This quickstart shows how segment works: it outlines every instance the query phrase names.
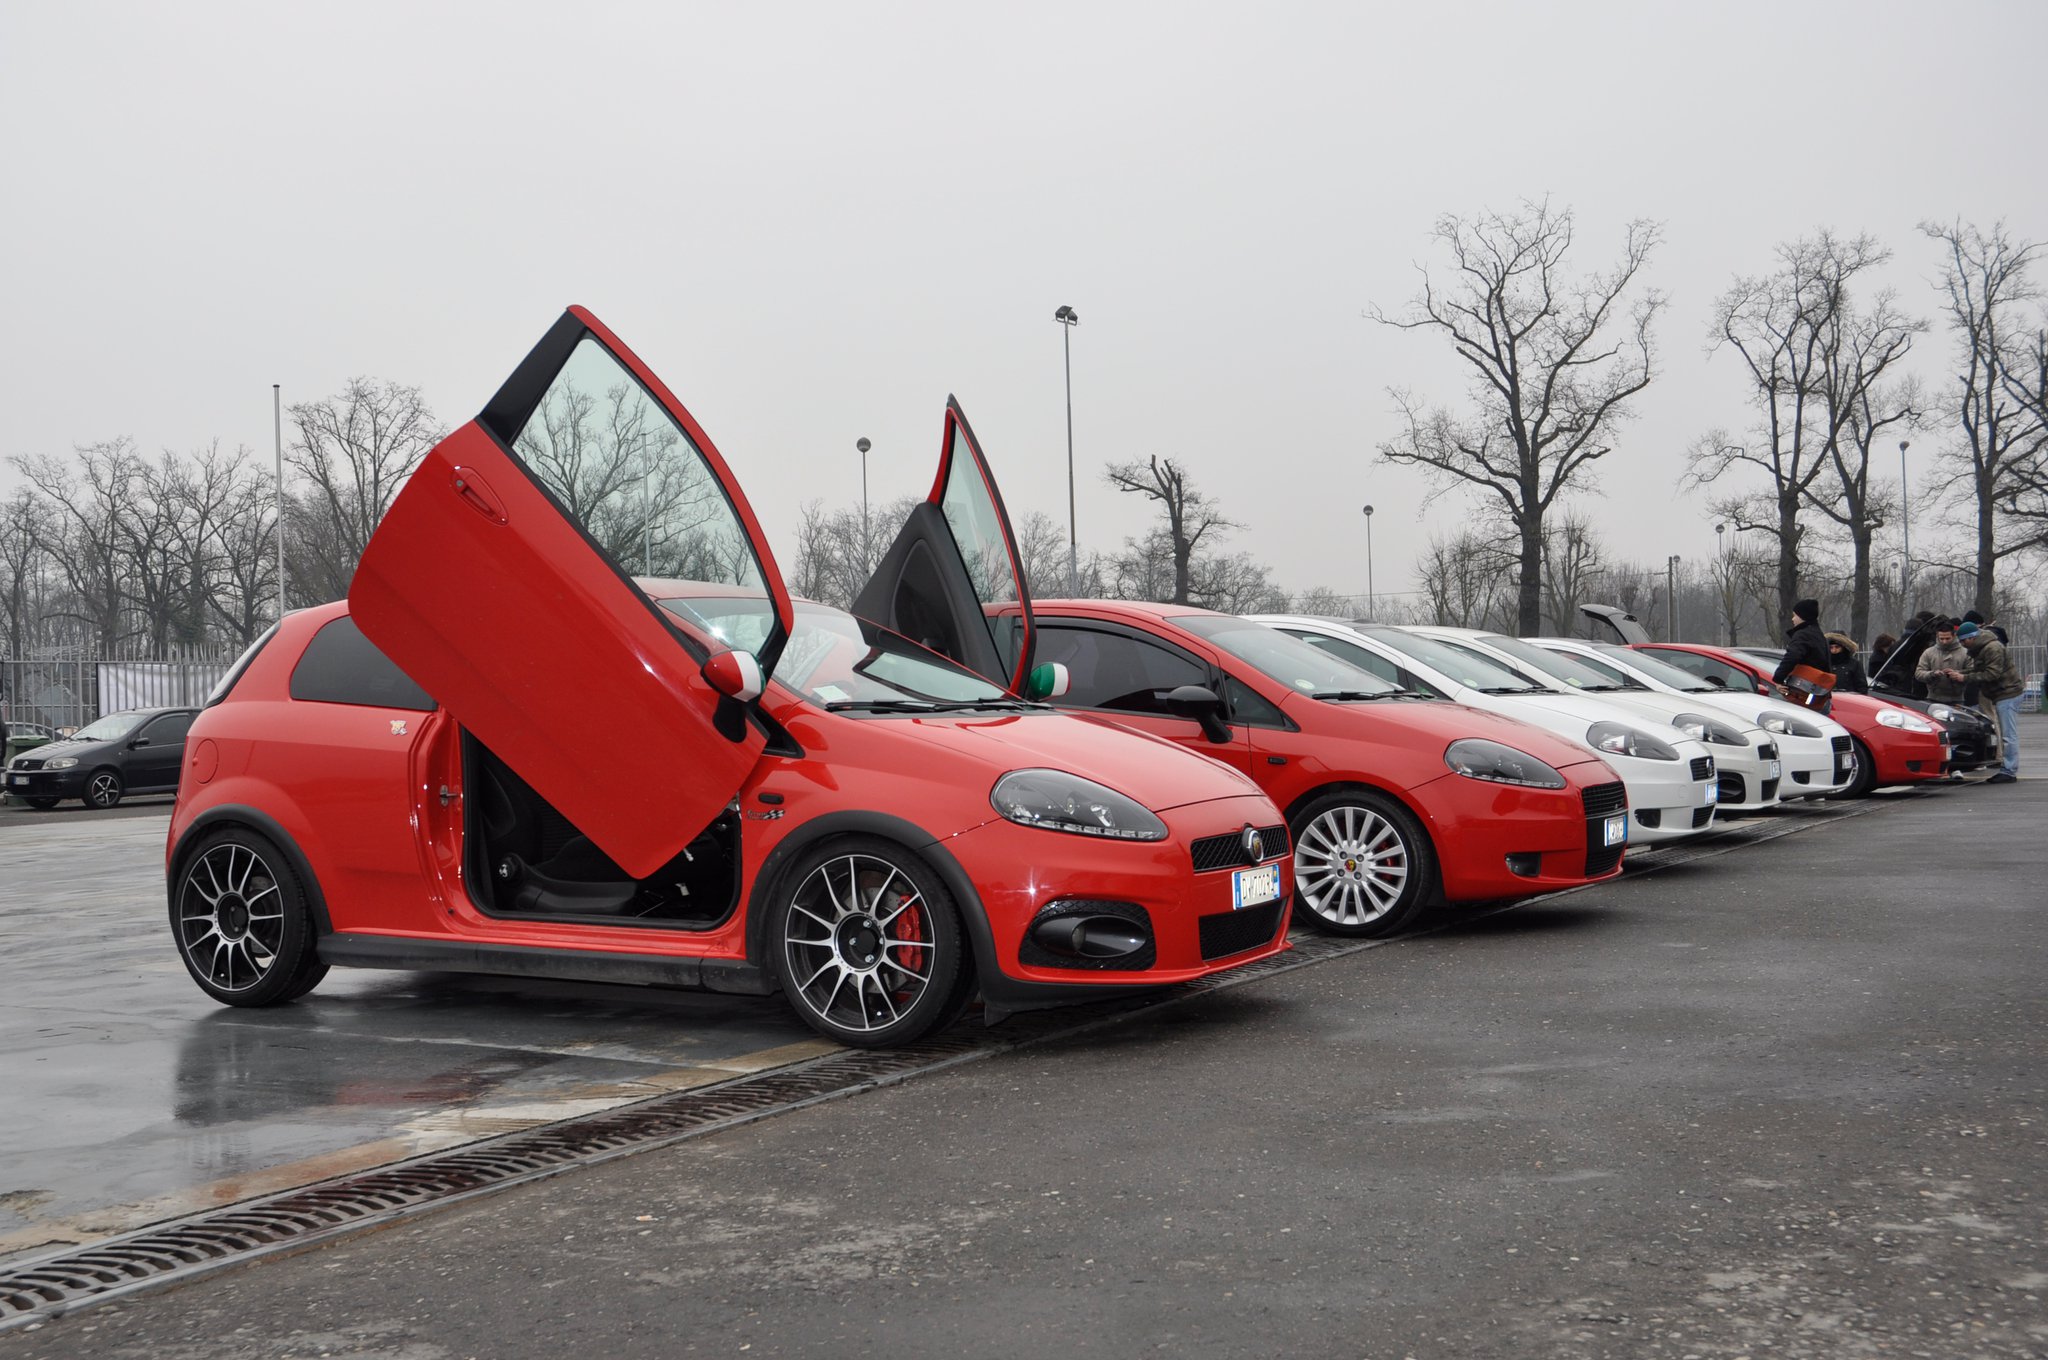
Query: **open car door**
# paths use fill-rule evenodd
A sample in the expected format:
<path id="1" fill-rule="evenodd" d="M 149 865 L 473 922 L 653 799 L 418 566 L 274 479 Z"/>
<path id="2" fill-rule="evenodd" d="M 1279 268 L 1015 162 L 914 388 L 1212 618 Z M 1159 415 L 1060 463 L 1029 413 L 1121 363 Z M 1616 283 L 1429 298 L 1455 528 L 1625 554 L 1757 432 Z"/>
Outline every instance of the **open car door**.
<path id="1" fill-rule="evenodd" d="M 589 312 L 572 307 L 533 350 L 477 418 L 441 440 L 412 475 L 369 540 L 349 589 L 350 611 L 365 635 L 626 872 L 644 878 L 675 857 L 735 795 L 766 742 L 746 711 L 789 637 L 794 610 L 765 537 L 723 459 L 674 395 Z M 759 603 L 759 625 L 730 640 L 691 634 L 636 586 L 626 564 L 655 575 L 705 582 Z M 588 735 L 606 735 L 604 759 L 594 759 Z"/>
<path id="2" fill-rule="evenodd" d="M 948 398 L 939 470 L 928 499 L 916 506 L 852 608 L 855 614 L 898 633 L 1022 696 L 1031 671 L 1035 632 L 1021 559 L 997 486 L 956 398 Z M 988 607 L 1009 602 L 1019 605 L 1016 616 L 992 618 Z"/>

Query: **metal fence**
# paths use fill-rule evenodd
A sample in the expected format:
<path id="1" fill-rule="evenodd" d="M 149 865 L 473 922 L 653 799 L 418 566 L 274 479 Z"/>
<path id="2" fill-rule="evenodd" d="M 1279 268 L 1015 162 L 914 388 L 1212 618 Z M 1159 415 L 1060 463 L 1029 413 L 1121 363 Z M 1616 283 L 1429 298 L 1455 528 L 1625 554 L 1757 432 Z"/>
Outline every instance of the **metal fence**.
<path id="1" fill-rule="evenodd" d="M 36 658 L 0 659 L 0 709 L 8 721 L 34 723 L 56 729 L 82 726 L 108 713 L 140 708 L 199 704 L 226 672 L 234 658 L 207 651 L 202 653 L 82 655 Z"/>

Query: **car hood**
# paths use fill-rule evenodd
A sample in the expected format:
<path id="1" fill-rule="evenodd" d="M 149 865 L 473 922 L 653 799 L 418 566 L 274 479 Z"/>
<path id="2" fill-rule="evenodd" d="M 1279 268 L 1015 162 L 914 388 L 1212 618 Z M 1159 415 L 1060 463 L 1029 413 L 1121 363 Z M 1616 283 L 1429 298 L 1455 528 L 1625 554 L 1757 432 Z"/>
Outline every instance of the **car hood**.
<path id="1" fill-rule="evenodd" d="M 1391 730 L 1439 754 L 1454 741 L 1471 738 L 1489 740 L 1509 745 L 1558 769 L 1597 758 L 1587 746 L 1515 717 L 1450 702 L 1432 701 L 1382 701 L 1366 703 L 1325 702 L 1299 696 L 1286 705 L 1288 713 L 1309 730 L 1341 731 L 1356 725 L 1364 735 L 1387 741 Z"/>
<path id="2" fill-rule="evenodd" d="M 1154 811 L 1261 792 L 1249 778 L 1228 767 L 1164 739 L 1124 728 L 1092 716 L 1057 711 L 858 720 L 886 722 L 912 739 L 987 765 L 991 780 L 1013 769 L 1056 768 L 1100 783 L 1138 800 Z"/>

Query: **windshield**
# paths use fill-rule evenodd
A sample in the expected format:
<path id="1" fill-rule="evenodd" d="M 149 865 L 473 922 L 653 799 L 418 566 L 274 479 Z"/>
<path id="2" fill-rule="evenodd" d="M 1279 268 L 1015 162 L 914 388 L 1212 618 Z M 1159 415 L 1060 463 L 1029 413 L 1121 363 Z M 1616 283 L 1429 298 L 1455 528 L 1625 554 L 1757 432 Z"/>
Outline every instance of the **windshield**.
<path id="1" fill-rule="evenodd" d="M 906 704 L 931 705 L 1004 703 L 1012 700 L 1005 690 L 894 633 L 837 609 L 809 602 L 797 602 L 793 632 L 772 678 L 820 705 Z M 764 634 L 772 618 L 762 596 L 668 598 L 658 602 L 669 612 L 734 647 L 742 648 Z"/>
<path id="2" fill-rule="evenodd" d="M 1670 663 L 1646 653 L 1634 650 L 1620 644 L 1596 644 L 1598 650 L 1616 657 L 1620 665 L 1631 671 L 1684 692 L 1716 692 L 1718 688 L 1704 682 L 1701 678 Z"/>
<path id="3" fill-rule="evenodd" d="M 1218 615 L 1197 615 L 1175 618 L 1174 622 L 1292 690 L 1310 695 L 1357 697 L 1401 694 L 1400 687 L 1276 628 L 1238 618 Z"/>
<path id="4" fill-rule="evenodd" d="M 1569 652 L 1546 647 L 1542 649 L 1551 655 L 1565 659 L 1576 666 L 1585 668 L 1602 677 L 1608 687 L 1628 690 L 1647 691 L 1650 687 L 1639 678 L 1622 667 L 1603 659 L 1597 659 L 1578 652 Z"/>
<path id="5" fill-rule="evenodd" d="M 70 740 L 79 741 L 109 741 L 121 739 L 138 729 L 149 715 L 144 713 L 118 713 L 103 717 L 72 733 Z"/>
<path id="6" fill-rule="evenodd" d="M 1488 693 L 1508 693 L 1532 689 L 1532 681 L 1494 660 L 1437 639 L 1382 626 L 1365 626 L 1359 631 L 1428 666 L 1456 683 Z"/>
<path id="7" fill-rule="evenodd" d="M 1522 663 L 1529 668 L 1572 689 L 1593 690 L 1611 690 L 1619 687 L 1618 683 L 1574 657 L 1562 656 L 1522 640 L 1496 634 L 1483 636 L 1480 641 Z"/>

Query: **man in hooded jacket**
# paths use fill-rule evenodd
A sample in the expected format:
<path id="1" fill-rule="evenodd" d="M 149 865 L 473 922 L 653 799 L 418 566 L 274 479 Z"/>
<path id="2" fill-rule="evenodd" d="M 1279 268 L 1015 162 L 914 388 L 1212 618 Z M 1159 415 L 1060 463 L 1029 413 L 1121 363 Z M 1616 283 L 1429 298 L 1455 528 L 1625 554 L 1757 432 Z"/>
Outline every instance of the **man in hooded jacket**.
<path id="1" fill-rule="evenodd" d="M 1794 667 L 1803 665 L 1825 672 L 1833 672 L 1827 642 L 1818 620 L 1819 607 L 1816 600 L 1808 598 L 1796 601 L 1793 607 L 1790 627 L 1786 633 L 1785 653 L 1773 676 L 1775 683 L 1784 684 Z"/>

